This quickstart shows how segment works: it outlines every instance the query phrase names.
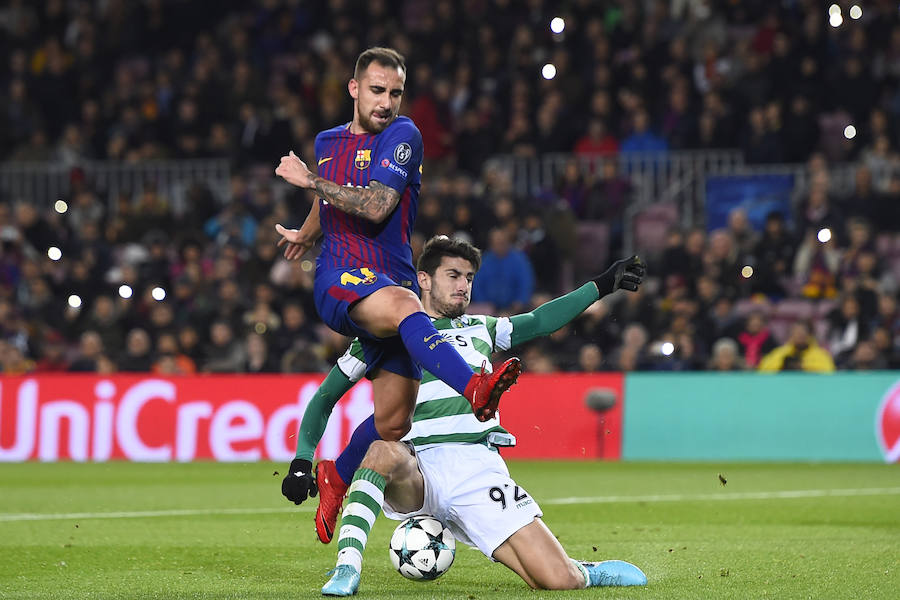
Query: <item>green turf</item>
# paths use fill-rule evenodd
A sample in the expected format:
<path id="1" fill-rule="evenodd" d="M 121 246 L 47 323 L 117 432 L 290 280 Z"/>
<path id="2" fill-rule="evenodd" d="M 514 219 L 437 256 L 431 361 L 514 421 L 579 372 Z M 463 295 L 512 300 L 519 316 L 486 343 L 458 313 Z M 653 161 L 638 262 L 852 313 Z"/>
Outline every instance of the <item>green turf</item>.
<path id="1" fill-rule="evenodd" d="M 391 570 L 386 543 L 394 525 L 381 517 L 373 532 L 366 558 L 360 597 L 417 599 L 438 598 L 484 599 L 569 597 L 588 598 L 814 598 L 895 599 L 900 597 L 900 469 L 892 465 L 811 465 L 567 463 L 511 463 L 512 474 L 543 506 L 546 521 L 572 556 L 586 559 L 621 558 L 638 564 L 649 576 L 648 588 L 582 590 L 570 592 L 532 592 L 510 571 L 485 559 L 480 553 L 460 545 L 454 567 L 436 583 L 409 582 Z M 311 504 L 297 510 L 280 496 L 280 464 L 0 464 L 0 598 L 316 598 L 334 559 L 335 546 L 322 546 L 313 539 Z M 18 520 L 24 512 L 35 515 L 193 510 L 193 514 L 115 518 L 88 516 Z M 758 492 L 865 489 L 867 494 L 784 498 L 745 497 Z M 249 509 L 246 514 L 202 514 L 207 509 Z M 724 488 L 717 479 L 720 473 L 728 480 Z"/>

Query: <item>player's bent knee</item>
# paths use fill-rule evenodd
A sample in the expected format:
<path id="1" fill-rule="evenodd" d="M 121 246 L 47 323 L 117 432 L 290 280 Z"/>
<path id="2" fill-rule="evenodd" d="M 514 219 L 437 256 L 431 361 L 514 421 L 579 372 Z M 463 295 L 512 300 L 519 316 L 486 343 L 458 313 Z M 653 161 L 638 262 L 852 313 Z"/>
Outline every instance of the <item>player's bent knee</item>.
<path id="1" fill-rule="evenodd" d="M 423 307 L 417 296 L 408 290 L 402 289 L 403 293 L 399 293 L 392 300 L 394 318 L 396 322 L 394 326 L 398 327 L 403 320 L 414 313 L 422 311 Z"/>
<path id="2" fill-rule="evenodd" d="M 395 416 L 391 419 L 387 419 L 383 421 L 376 420 L 375 427 L 382 440 L 389 441 L 398 441 L 410 431 L 411 427 L 411 417 L 404 418 Z"/>
<path id="3" fill-rule="evenodd" d="M 367 468 L 383 474 L 389 473 L 395 469 L 401 461 L 405 460 L 405 455 L 401 452 L 405 449 L 396 442 L 381 440 L 376 440 L 370 446 L 360 466 L 363 468 Z"/>

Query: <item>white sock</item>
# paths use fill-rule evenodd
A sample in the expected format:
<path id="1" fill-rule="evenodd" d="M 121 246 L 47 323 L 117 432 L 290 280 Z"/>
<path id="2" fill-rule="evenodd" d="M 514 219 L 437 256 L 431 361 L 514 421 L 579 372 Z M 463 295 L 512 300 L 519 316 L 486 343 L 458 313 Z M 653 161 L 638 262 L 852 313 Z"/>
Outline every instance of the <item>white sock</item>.
<path id="1" fill-rule="evenodd" d="M 354 547 L 346 547 L 339 551 L 336 564 L 340 565 L 344 564 L 353 566 L 361 574 L 362 554 Z"/>
<path id="2" fill-rule="evenodd" d="M 590 583 L 590 579 L 589 574 L 585 566 L 578 561 L 570 558 L 570 559 L 578 569 L 581 573 L 584 579 L 584 583 L 583 587 L 585 588 L 589 587 Z"/>

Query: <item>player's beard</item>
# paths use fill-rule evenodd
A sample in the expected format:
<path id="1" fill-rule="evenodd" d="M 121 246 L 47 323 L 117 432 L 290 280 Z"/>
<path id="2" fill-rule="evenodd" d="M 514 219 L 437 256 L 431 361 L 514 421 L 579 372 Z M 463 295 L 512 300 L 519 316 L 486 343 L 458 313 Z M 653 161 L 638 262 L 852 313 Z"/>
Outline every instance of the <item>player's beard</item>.
<path id="1" fill-rule="evenodd" d="M 389 118 L 383 123 L 372 118 L 372 113 L 365 114 L 357 107 L 357 116 L 360 125 L 365 131 L 376 134 L 382 132 L 394 119 L 398 115 L 391 113 L 389 114 Z"/>
<path id="2" fill-rule="evenodd" d="M 435 308 L 437 313 L 442 317 L 451 319 L 459 317 L 463 315 L 468 307 L 468 299 L 462 302 L 454 301 L 457 298 L 451 297 L 451 302 L 444 302 L 437 298 L 432 293 L 431 298 L 431 305 Z"/>

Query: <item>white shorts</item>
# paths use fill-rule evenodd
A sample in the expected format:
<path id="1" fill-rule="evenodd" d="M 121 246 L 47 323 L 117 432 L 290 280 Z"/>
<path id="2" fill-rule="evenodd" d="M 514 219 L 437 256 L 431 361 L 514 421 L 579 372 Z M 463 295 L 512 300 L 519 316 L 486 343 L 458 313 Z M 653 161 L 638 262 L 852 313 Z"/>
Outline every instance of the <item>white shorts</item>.
<path id="1" fill-rule="evenodd" d="M 424 478 L 424 504 L 421 509 L 408 513 L 396 513 L 385 499 L 384 515 L 393 520 L 403 520 L 411 516 L 427 514 L 436 517 L 448 527 L 459 541 L 476 547 L 488 557 L 514 533 L 543 514 L 535 500 L 510 477 L 506 464 L 497 452 L 479 444 L 442 444 L 416 452 L 419 468 Z"/>

